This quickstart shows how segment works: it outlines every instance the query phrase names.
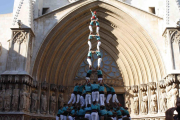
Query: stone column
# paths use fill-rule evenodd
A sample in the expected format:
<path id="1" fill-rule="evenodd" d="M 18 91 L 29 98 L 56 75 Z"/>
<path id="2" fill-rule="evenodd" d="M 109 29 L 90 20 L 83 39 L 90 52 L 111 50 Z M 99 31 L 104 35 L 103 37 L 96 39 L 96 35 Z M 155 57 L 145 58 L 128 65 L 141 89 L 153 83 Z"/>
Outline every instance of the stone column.
<path id="1" fill-rule="evenodd" d="M 147 88 L 147 84 L 141 84 L 140 87 L 140 93 L 141 97 L 140 106 L 141 113 L 146 115 L 148 112 L 148 101 Z"/>
<path id="2" fill-rule="evenodd" d="M 136 85 L 134 86 L 132 86 L 132 90 L 134 95 L 133 100 L 133 105 L 131 106 L 133 109 L 133 113 L 136 115 L 140 114 L 139 113 L 139 101 L 138 90 L 138 86 Z"/>

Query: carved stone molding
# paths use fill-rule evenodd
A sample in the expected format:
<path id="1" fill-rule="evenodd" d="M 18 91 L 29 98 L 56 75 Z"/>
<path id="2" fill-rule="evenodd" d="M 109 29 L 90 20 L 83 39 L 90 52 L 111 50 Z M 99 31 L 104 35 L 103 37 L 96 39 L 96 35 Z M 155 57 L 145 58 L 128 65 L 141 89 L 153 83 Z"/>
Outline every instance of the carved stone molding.
<path id="1" fill-rule="evenodd" d="M 133 87 L 131 88 L 133 92 L 134 93 L 138 93 L 138 86 L 137 85 L 133 85 L 135 86 L 131 86 Z"/>
<path id="2" fill-rule="evenodd" d="M 16 42 L 21 44 L 22 42 L 26 42 L 27 38 L 27 32 L 23 31 L 18 31 L 20 32 L 17 31 L 15 32 L 13 32 L 13 36 L 14 34 L 12 41 L 13 44 L 16 43 Z"/>
<path id="3" fill-rule="evenodd" d="M 180 39 L 180 31 L 178 31 L 176 30 L 172 35 L 171 41 L 177 43 L 179 43 Z"/>
<path id="4" fill-rule="evenodd" d="M 39 87 L 39 82 L 37 80 L 33 80 L 33 83 L 32 87 L 37 88 Z"/>
<path id="5" fill-rule="evenodd" d="M 156 82 L 150 82 L 149 84 L 149 88 L 152 90 L 156 90 Z"/>
<path id="6" fill-rule="evenodd" d="M 49 89 L 48 88 L 48 83 L 45 81 L 41 83 L 41 88 L 45 90 Z"/>
<path id="7" fill-rule="evenodd" d="M 147 91 L 147 84 L 141 84 L 140 86 L 140 90 L 144 92 L 145 91 Z"/>
<path id="8" fill-rule="evenodd" d="M 52 85 L 51 83 L 50 88 L 52 91 L 56 91 L 57 89 L 57 85 L 53 84 Z"/>
<path id="9" fill-rule="evenodd" d="M 166 85 L 164 80 L 160 80 L 159 83 L 159 87 L 162 88 L 166 88 Z"/>

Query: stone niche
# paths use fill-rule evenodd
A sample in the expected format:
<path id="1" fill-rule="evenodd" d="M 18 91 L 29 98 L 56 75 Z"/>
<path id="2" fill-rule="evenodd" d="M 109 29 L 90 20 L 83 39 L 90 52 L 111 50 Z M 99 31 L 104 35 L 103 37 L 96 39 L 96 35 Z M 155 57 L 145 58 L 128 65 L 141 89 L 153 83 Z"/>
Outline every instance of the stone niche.
<path id="1" fill-rule="evenodd" d="M 54 84 L 50 84 L 45 81 L 41 82 L 32 79 L 32 77 L 28 75 L 1 75 L 0 86 L 0 120 L 37 120 L 41 119 L 46 120 L 55 120 L 55 116 L 58 110 L 58 108 L 64 104 L 63 94 L 67 87 L 63 86 L 59 86 Z"/>

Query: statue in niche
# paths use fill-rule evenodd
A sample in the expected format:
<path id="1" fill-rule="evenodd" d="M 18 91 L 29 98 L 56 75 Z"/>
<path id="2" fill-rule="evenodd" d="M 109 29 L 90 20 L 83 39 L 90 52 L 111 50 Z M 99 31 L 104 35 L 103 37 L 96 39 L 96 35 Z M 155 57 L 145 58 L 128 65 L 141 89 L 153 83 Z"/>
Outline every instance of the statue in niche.
<path id="1" fill-rule="evenodd" d="M 165 112 L 167 108 L 167 102 L 166 93 L 165 89 L 162 89 L 160 97 L 160 112 Z"/>
<path id="2" fill-rule="evenodd" d="M 151 108 L 151 113 L 157 113 L 157 96 L 154 90 L 153 89 L 151 96 L 151 98 L 150 105 L 151 103 L 150 108 L 151 106 L 150 110 Z"/>
<path id="3" fill-rule="evenodd" d="M 41 113 L 46 113 L 47 109 L 47 98 L 46 93 L 47 92 L 43 91 L 41 97 Z"/>
<path id="4" fill-rule="evenodd" d="M 172 85 L 172 89 L 170 91 L 171 96 L 172 94 L 171 99 L 172 102 L 171 103 L 172 106 L 170 107 L 175 107 L 176 105 L 178 94 L 178 89 L 176 88 L 176 84 L 174 82 Z"/>
<path id="5" fill-rule="evenodd" d="M 50 99 L 50 114 L 54 115 L 56 107 L 56 98 L 55 93 L 52 93 L 52 95 Z"/>
<path id="6" fill-rule="evenodd" d="M 139 114 L 139 98 L 137 93 L 135 93 L 134 96 L 134 114 L 137 114 L 135 115 Z"/>
<path id="7" fill-rule="evenodd" d="M 6 90 L 4 98 L 4 107 L 5 111 L 9 111 L 11 106 L 11 102 L 12 92 L 12 85 L 9 85 L 9 89 Z"/>
<path id="8" fill-rule="evenodd" d="M 19 107 L 20 111 L 26 110 L 26 86 L 27 85 L 23 84 L 23 87 L 21 91 L 20 92 L 20 103 Z"/>
<path id="9" fill-rule="evenodd" d="M 148 98 L 146 92 L 143 92 L 142 95 L 142 101 L 141 106 L 141 110 L 143 114 L 147 114 L 148 106 Z"/>
<path id="10" fill-rule="evenodd" d="M 125 102 L 126 108 L 127 106 L 129 113 L 131 110 L 130 106 L 131 102 L 130 104 L 130 98 L 129 94 L 126 94 L 125 100 L 126 98 Z"/>
<path id="11" fill-rule="evenodd" d="M 2 111 L 4 107 L 3 103 L 5 92 L 5 85 L 2 85 L 2 90 L 0 90 L 0 111 Z"/>
<path id="12" fill-rule="evenodd" d="M 59 107 L 64 105 L 64 97 L 63 99 L 62 94 L 59 94 L 58 101 Z"/>
<path id="13" fill-rule="evenodd" d="M 31 101 L 32 105 L 31 103 L 31 112 L 34 113 L 36 112 L 37 108 L 37 103 L 38 97 L 37 90 L 35 90 L 32 92 L 32 96 L 31 99 L 32 97 Z"/>
<path id="14" fill-rule="evenodd" d="M 12 109 L 13 111 L 17 111 L 18 110 L 19 96 L 19 92 L 20 90 L 18 88 L 18 83 L 17 85 L 16 83 L 15 88 L 13 91 L 12 105 Z"/>
<path id="15" fill-rule="evenodd" d="M 171 96 L 172 96 L 170 92 L 170 91 L 172 87 L 171 85 L 170 85 L 166 87 L 167 92 L 166 96 L 167 94 L 166 99 L 167 97 L 167 108 L 170 108 L 171 106 Z"/>
<path id="16" fill-rule="evenodd" d="M 30 109 L 29 111 L 30 107 L 31 101 L 30 93 L 26 93 L 26 111 L 28 111 L 29 113 Z"/>

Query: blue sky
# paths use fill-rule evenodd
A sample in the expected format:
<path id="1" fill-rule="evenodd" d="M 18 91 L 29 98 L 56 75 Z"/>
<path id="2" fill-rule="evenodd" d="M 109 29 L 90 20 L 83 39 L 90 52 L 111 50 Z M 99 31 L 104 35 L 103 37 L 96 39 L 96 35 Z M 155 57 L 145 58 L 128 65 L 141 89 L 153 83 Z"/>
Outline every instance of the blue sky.
<path id="1" fill-rule="evenodd" d="M 0 0 L 0 4 L 1 2 L 0 7 L 0 14 L 3 14 L 12 13 L 13 11 L 14 0 Z"/>

